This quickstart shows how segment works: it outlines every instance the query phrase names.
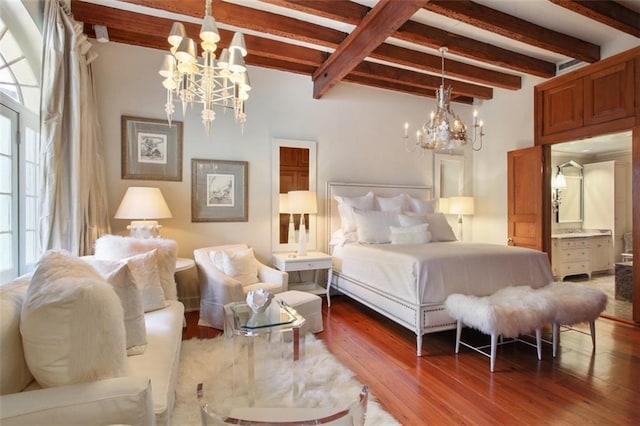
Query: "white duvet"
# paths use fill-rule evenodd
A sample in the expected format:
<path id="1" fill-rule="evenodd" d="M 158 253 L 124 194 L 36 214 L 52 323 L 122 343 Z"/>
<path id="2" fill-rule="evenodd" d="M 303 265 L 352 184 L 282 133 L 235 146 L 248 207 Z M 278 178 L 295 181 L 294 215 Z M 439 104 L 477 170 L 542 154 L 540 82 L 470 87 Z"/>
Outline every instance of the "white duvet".
<path id="1" fill-rule="evenodd" d="M 488 295 L 505 286 L 520 285 L 528 285 L 535 288 L 543 286 L 553 281 L 549 260 L 546 253 L 519 247 L 480 243 L 467 243 L 455 241 L 412 245 L 379 244 L 375 245 L 347 244 L 334 250 L 335 268 L 341 274 L 367 284 L 381 291 L 413 304 L 441 304 L 449 294 L 458 293 L 482 296 Z"/>

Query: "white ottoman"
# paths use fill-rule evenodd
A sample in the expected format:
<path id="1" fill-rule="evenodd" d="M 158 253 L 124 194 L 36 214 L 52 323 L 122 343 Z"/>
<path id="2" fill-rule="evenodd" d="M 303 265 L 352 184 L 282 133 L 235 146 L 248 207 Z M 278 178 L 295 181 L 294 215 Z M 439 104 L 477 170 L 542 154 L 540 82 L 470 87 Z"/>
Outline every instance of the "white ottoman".
<path id="1" fill-rule="evenodd" d="M 318 296 L 311 293 L 295 290 L 290 290 L 284 292 L 278 293 L 274 295 L 276 300 L 282 300 L 288 305 L 294 308 L 300 315 L 304 317 L 306 321 L 305 323 L 306 331 L 317 333 L 323 331 L 322 306 L 322 299 Z"/>

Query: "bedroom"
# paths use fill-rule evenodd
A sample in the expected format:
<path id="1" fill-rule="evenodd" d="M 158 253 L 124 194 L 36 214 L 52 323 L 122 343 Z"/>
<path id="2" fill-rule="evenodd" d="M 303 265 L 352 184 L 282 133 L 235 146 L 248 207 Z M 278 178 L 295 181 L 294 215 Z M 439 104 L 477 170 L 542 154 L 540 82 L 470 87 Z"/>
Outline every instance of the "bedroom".
<path id="1" fill-rule="evenodd" d="M 337 86 L 321 100 L 312 100 L 313 85 L 308 77 L 254 67 L 250 67 L 253 90 L 248 107 L 248 121 L 243 134 L 230 117 L 220 114 L 209 136 L 205 134 L 197 114 L 188 115 L 185 119 L 183 181 L 158 184 L 172 209 L 173 219 L 163 220 L 163 234 L 180 242 L 181 255 L 188 257 L 195 247 L 240 240 L 251 242 L 262 259 L 269 259 L 271 251 L 271 145 L 274 138 L 317 141 L 318 192 L 322 192 L 326 181 L 368 181 L 431 185 L 433 181 L 433 160 L 429 152 L 423 157 L 405 152 L 402 139 L 402 123 L 408 120 L 415 123 L 421 122 L 433 105 L 433 100 L 345 83 Z M 472 167 L 466 170 L 470 178 L 469 194 L 475 195 L 478 214 L 469 220 L 465 233 L 471 240 L 501 243 L 506 242 L 506 152 L 533 145 L 533 122 L 532 87 L 542 79 L 525 78 L 523 90 L 512 92 L 497 90 L 494 99 L 483 104 L 480 110 L 487 127 L 484 150 L 472 154 Z M 164 95 L 156 72 L 163 51 L 111 43 L 94 46 L 99 55 L 95 67 L 100 116 L 108 164 L 107 183 L 112 217 L 127 186 L 134 182 L 120 179 L 121 115 L 163 118 Z M 249 223 L 199 224 L 190 221 L 190 179 L 189 162 L 191 158 L 249 161 Z M 622 36 L 603 47 L 603 58 L 638 45 L 636 38 Z M 124 232 L 128 221 L 112 219 L 113 232 Z M 467 119 L 471 117 L 471 107 L 456 104 L 455 109 Z M 319 239 L 322 243 L 322 218 L 318 217 Z"/>

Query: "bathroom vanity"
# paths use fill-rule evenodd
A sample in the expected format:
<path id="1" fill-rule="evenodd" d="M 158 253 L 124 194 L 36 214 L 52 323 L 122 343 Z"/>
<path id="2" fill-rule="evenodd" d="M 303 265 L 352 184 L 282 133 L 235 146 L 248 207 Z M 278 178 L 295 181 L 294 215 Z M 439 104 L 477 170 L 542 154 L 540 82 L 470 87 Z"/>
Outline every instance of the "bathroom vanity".
<path id="1" fill-rule="evenodd" d="M 612 237 L 610 231 L 580 231 L 582 232 L 561 233 L 552 235 L 552 268 L 554 276 L 561 281 L 567 276 L 572 275 L 587 274 L 590 279 L 593 272 L 610 271 L 613 269 Z"/>

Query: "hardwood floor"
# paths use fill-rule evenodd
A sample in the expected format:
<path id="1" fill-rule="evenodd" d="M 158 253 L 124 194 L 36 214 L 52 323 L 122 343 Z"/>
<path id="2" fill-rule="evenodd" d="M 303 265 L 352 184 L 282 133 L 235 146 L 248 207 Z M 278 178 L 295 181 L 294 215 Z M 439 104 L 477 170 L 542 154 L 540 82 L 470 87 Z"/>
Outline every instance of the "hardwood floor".
<path id="1" fill-rule="evenodd" d="M 575 425 L 579 424 L 620 425 L 636 424 L 640 416 L 640 328 L 607 319 L 596 320 L 597 346 L 593 352 L 590 336 L 574 331 L 563 332 L 558 358 L 551 358 L 551 344 L 544 345 L 542 362 L 536 359 L 535 348 L 519 343 L 500 346 L 494 374 L 489 372 L 489 359 L 464 347 L 459 355 L 454 354 L 454 331 L 426 335 L 423 344 L 423 357 L 415 356 L 415 334 L 344 296 L 332 297 L 332 306 L 328 310 L 323 300 L 324 332 L 315 335 L 324 341 L 330 350 L 342 363 L 353 371 L 361 382 L 367 384 L 381 405 L 405 425 L 438 424 L 532 424 Z M 187 325 L 182 338 L 208 338 L 220 335 L 219 331 L 197 326 L 197 312 L 187 314 Z M 465 329 L 469 339 L 483 342 L 486 337 Z"/>

